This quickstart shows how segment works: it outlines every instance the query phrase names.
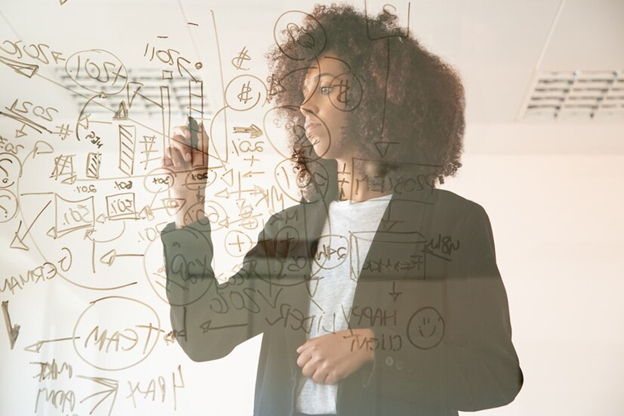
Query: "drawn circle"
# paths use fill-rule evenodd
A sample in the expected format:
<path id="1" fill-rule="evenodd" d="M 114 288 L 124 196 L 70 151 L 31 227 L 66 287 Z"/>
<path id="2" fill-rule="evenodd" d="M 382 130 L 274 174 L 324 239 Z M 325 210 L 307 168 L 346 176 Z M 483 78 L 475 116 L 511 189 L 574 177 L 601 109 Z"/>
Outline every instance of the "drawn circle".
<path id="1" fill-rule="evenodd" d="M 158 167 L 149 172 L 144 178 L 143 185 L 144 183 L 144 187 L 148 192 L 156 194 L 161 193 L 166 191 L 172 187 L 175 181 L 175 175 L 173 171 L 167 168 L 162 167 Z"/>
<path id="2" fill-rule="evenodd" d="M 9 190 L 5 189 L 0 189 L 0 223 L 8 222 L 14 218 L 17 213 L 18 207 L 18 202 L 17 197 L 14 193 Z"/>
<path id="3" fill-rule="evenodd" d="M 332 79 L 331 84 L 333 87 L 338 89 L 338 93 L 335 97 L 333 94 L 329 94 L 329 98 L 332 105 L 337 109 L 344 112 L 350 112 L 356 109 L 361 103 L 363 92 L 362 84 L 358 76 L 352 73 L 346 72 L 336 76 Z"/>
<path id="4" fill-rule="evenodd" d="M 286 256 L 290 252 L 296 249 L 300 242 L 300 238 L 298 230 L 292 226 L 283 226 L 280 230 L 275 237 L 275 251 L 278 255 L 282 256 Z"/>
<path id="5" fill-rule="evenodd" d="M 200 62 L 196 62 L 198 63 L 195 63 L 195 68 L 198 70 L 200 70 L 203 66 L 204 65 Z"/>
<path id="6" fill-rule="evenodd" d="M 20 177 L 22 168 L 20 160 L 14 155 L 10 153 L 0 153 L 0 188 L 7 188 L 15 184 L 19 177 Z"/>
<path id="7" fill-rule="evenodd" d="M 236 111 L 246 111 L 252 109 L 260 102 L 266 102 L 267 90 L 266 86 L 262 80 L 256 76 L 246 75 L 239 75 L 231 80 L 226 87 L 224 96 L 226 104 L 228 107 Z"/>
<path id="8" fill-rule="evenodd" d="M 184 287 L 171 283 L 167 286 L 167 279 L 165 267 L 163 260 L 163 246 L 159 238 L 148 244 L 143 257 L 143 270 L 148 281 L 151 287 L 159 298 L 165 302 L 173 306 L 184 306 L 193 303 L 202 297 L 209 289 L 213 282 L 209 279 L 204 279 L 200 278 L 187 282 L 188 286 Z M 210 243 L 203 234 L 186 227 L 178 231 L 178 235 L 183 235 L 186 241 L 191 241 L 201 238 L 210 246 Z"/>
<path id="9" fill-rule="evenodd" d="M 245 256 L 248 251 L 253 247 L 253 242 L 251 238 L 246 234 L 238 230 L 231 230 L 226 234 L 225 241 L 225 247 L 228 254 L 234 257 L 241 257 Z"/>
<path id="10" fill-rule="evenodd" d="M 289 141 L 293 140 L 302 153 L 302 156 L 307 160 L 314 161 L 320 159 L 329 151 L 331 144 L 331 136 L 328 128 L 322 119 L 318 119 L 321 123 L 327 134 L 328 140 L 327 146 L 319 156 L 315 151 L 313 145 L 307 138 L 304 125 L 302 124 L 304 119 L 300 117 L 299 108 L 290 106 L 283 106 L 281 107 L 275 107 L 266 112 L 263 121 L 263 126 L 266 137 L 273 148 L 284 158 L 292 158 L 292 148 Z M 292 113 L 283 115 L 280 112 Z"/>
<path id="11" fill-rule="evenodd" d="M 122 62 L 114 55 L 107 51 L 99 49 L 93 49 L 76 52 L 67 59 L 65 66 L 65 70 L 68 76 L 78 85 L 94 93 L 112 95 L 117 94 L 125 88 L 128 80 L 128 74 L 126 69 Z"/>
<path id="12" fill-rule="evenodd" d="M 442 341 L 445 330 L 445 323 L 442 317 L 436 309 L 432 307 L 424 307 L 415 312 L 410 318 L 407 325 L 407 336 L 411 344 L 417 348 L 425 350 L 430 349 L 436 346 Z"/>
<path id="13" fill-rule="evenodd" d="M 302 197 L 302 189 L 306 188 L 314 180 L 317 191 L 325 197 L 329 184 L 329 176 L 324 166 L 319 162 L 310 160 L 306 162 L 308 170 L 303 170 L 295 165 L 290 157 L 281 161 L 276 167 L 274 171 L 274 176 L 280 191 L 290 199 L 296 202 L 300 202 Z M 315 173 L 310 173 L 312 171 Z"/>
<path id="14" fill-rule="evenodd" d="M 160 330 L 160 320 L 155 310 L 146 303 L 133 299 L 117 296 L 111 296 L 94 301 L 80 315 L 75 325 L 73 333 L 73 345 L 76 352 L 83 361 L 97 369 L 108 371 L 117 371 L 129 368 L 140 363 L 150 355 L 158 341 Z"/>
<path id="15" fill-rule="evenodd" d="M 327 42 L 326 33 L 320 22 L 315 18 L 309 14 L 301 11 L 288 11 L 279 16 L 274 26 L 273 33 L 275 43 L 283 54 L 293 60 L 311 60 L 316 58 L 325 48 Z M 292 22 L 307 20 L 308 27 L 302 27 Z M 320 29 L 320 35 L 316 38 L 309 33 L 311 29 L 315 30 Z"/>
<path id="16" fill-rule="evenodd" d="M 186 212 L 184 216 L 185 221 L 189 222 L 198 222 L 199 224 L 206 225 L 209 221 L 211 231 L 214 232 L 219 230 L 224 227 L 229 226 L 228 222 L 229 218 L 224 208 L 218 203 L 215 201 L 209 200 L 204 202 L 199 202 L 191 206 Z"/>
<path id="17" fill-rule="evenodd" d="M 321 269 L 328 270 L 336 268 L 349 258 L 349 241 L 345 236 L 333 234 L 319 236 L 317 247 L 314 256 L 314 261 Z"/>
<path id="18" fill-rule="evenodd" d="M 185 179 L 184 186 L 188 189 L 193 190 L 197 190 L 205 188 L 209 186 L 216 181 L 217 177 L 217 173 L 213 170 L 209 170 L 204 167 L 197 167 L 190 171 L 187 175 Z"/>

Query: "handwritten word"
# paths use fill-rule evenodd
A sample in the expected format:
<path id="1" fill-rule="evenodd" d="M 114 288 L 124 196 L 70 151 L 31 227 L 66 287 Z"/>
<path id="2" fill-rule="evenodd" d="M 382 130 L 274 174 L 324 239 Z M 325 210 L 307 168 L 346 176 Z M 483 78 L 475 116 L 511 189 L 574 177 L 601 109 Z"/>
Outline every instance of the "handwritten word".
<path id="1" fill-rule="evenodd" d="M 51 50 L 50 46 L 43 44 L 31 44 L 29 45 L 23 44 L 21 40 L 16 41 L 4 40 L 0 46 L 0 50 L 5 53 L 15 57 L 18 59 L 22 59 L 24 54 L 33 59 L 35 59 L 46 65 L 50 63 L 48 56 L 44 49 Z M 57 51 L 49 51 L 56 65 L 61 61 L 65 61 L 65 58 L 61 57 L 62 53 Z M 10 49 L 5 49 L 5 45 Z"/>
<path id="2" fill-rule="evenodd" d="M 49 380 L 56 380 L 63 372 L 67 373 L 68 378 L 72 379 L 73 371 L 72 366 L 64 362 L 61 364 L 60 369 L 55 359 L 53 359 L 52 363 L 46 362 L 32 362 L 29 364 L 40 365 L 39 373 L 32 378 L 38 377 L 39 381 Z"/>
<path id="3" fill-rule="evenodd" d="M 125 398 L 132 398 L 134 408 L 136 408 L 136 403 L 135 394 L 147 401 L 151 397 L 152 402 L 156 401 L 157 391 L 158 391 L 161 404 L 166 402 L 167 396 L 167 384 L 165 379 L 162 375 L 156 379 L 151 379 L 145 389 L 140 381 L 135 383 L 128 381 L 129 393 Z M 173 404 L 174 410 L 177 410 L 177 389 L 184 388 L 184 381 L 180 364 L 177 368 L 177 375 L 175 371 L 171 373 L 171 387 L 169 391 L 172 392 Z"/>
<path id="4" fill-rule="evenodd" d="M 88 185 L 83 185 L 81 186 L 77 186 L 76 188 L 76 192 L 81 193 L 96 193 L 97 191 L 95 185 L 91 185 L 87 186 Z"/>
<path id="5" fill-rule="evenodd" d="M 362 339 L 357 336 L 348 336 L 344 338 L 348 338 L 353 337 L 351 344 L 351 351 L 359 350 L 363 349 L 370 350 L 399 351 L 402 347 L 402 336 L 398 334 L 387 335 L 382 333 L 381 338 L 375 337 L 362 337 Z"/>
<path id="6" fill-rule="evenodd" d="M 86 339 L 84 343 L 84 347 L 96 347 L 98 351 L 102 351 L 106 344 L 105 351 L 107 354 L 112 346 L 114 352 L 119 352 L 121 347 L 121 352 L 130 351 L 137 347 L 141 338 L 139 329 L 136 331 L 130 328 L 126 328 L 121 331 L 114 331 L 109 338 L 107 330 L 100 331 L 100 326 L 95 326 Z M 158 333 L 161 329 L 154 327 L 151 323 L 147 325 L 137 325 L 136 328 L 146 331 L 146 336 L 143 345 L 143 354 L 147 351 L 153 331 Z"/>
<path id="7" fill-rule="evenodd" d="M 28 114 L 30 113 L 37 117 L 47 121 L 53 121 L 53 117 L 50 112 L 58 113 L 58 110 L 52 107 L 48 107 L 36 106 L 30 101 L 25 101 L 21 102 L 21 107 L 18 107 L 19 99 L 16 99 L 8 110 L 18 112 L 24 114 Z"/>
<path id="8" fill-rule="evenodd" d="M 440 234 L 437 235 L 437 241 L 435 237 L 430 240 L 425 246 L 426 249 L 431 250 L 439 250 L 442 254 L 449 255 L 455 250 L 459 249 L 460 245 L 460 241 L 453 242 L 452 236 L 443 236 Z"/>
<path id="9" fill-rule="evenodd" d="M 389 313 L 385 309 L 366 307 L 353 306 L 351 310 L 351 314 L 358 319 L 357 323 L 358 327 L 363 325 L 367 327 L 378 326 L 397 325 L 397 318 L 396 311 Z"/>
<path id="10" fill-rule="evenodd" d="M 47 388 L 40 388 L 38 391 L 36 400 L 35 413 L 37 412 L 38 408 L 39 401 L 41 393 L 44 392 L 45 394 L 44 398 L 45 402 L 52 404 L 53 407 L 58 409 L 60 405 L 61 412 L 65 412 L 65 407 L 68 403 L 70 411 L 74 410 L 76 404 L 76 400 L 74 392 L 70 390 L 69 391 L 59 390 L 49 390 L 49 392 Z"/>
<path id="11" fill-rule="evenodd" d="M 184 65 L 192 63 L 190 61 L 183 57 L 179 51 L 172 49 L 162 49 L 156 50 L 156 47 L 152 46 L 151 49 L 151 54 L 149 58 L 150 62 L 154 60 L 155 58 L 161 62 L 172 67 L 175 63 L 177 69 L 180 76 L 183 77 L 182 71 L 186 72 L 191 78 L 191 79 L 196 80 L 193 76 Z M 144 56 L 147 57 L 150 50 L 150 45 L 151 44 L 147 43 L 145 49 Z M 175 59 L 173 55 L 177 55 Z"/>
<path id="12" fill-rule="evenodd" d="M 66 252 L 66 255 L 58 261 L 56 265 L 50 262 L 45 262 L 39 266 L 26 272 L 26 278 L 20 273 L 18 277 L 12 276 L 9 278 L 4 278 L 0 292 L 3 293 L 8 289 L 14 294 L 16 289 L 22 290 L 27 283 L 38 283 L 42 281 L 52 280 L 58 273 L 59 269 L 63 272 L 67 272 L 71 267 L 73 258 L 71 252 L 66 246 L 61 249 Z"/>
<path id="13" fill-rule="evenodd" d="M 403 271 L 416 269 L 420 270 L 423 260 L 422 256 L 411 256 L 410 260 L 397 260 L 388 258 L 386 259 L 381 258 L 377 259 L 370 259 L 365 262 L 362 270 L 377 273 L 382 273 L 392 271 Z"/>
<path id="14" fill-rule="evenodd" d="M 1 136 L 0 137 L 0 150 L 2 150 L 8 153 L 10 153 L 14 155 L 17 155 L 20 150 L 24 149 L 24 146 L 20 144 L 16 145 L 15 145 L 8 141 L 9 140 Z"/>

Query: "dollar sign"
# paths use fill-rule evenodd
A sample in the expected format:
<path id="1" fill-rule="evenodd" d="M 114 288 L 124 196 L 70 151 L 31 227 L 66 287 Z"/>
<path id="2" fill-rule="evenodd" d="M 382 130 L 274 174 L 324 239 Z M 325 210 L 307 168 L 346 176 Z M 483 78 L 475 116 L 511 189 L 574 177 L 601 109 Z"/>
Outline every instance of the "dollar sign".
<path id="1" fill-rule="evenodd" d="M 248 83 L 242 85 L 241 91 L 242 92 L 237 95 L 237 97 L 241 103 L 246 104 L 251 99 L 250 96 L 251 87 L 249 87 L 250 81 L 246 82 Z"/>
<path id="2" fill-rule="evenodd" d="M 244 70 L 248 70 L 250 68 L 243 68 L 242 66 L 245 60 L 251 60 L 251 59 L 247 53 L 247 49 L 248 48 L 244 47 L 235 58 L 232 59 L 232 63 L 236 69 Z"/>
<path id="3" fill-rule="evenodd" d="M 339 92 L 337 99 L 338 101 L 339 102 L 343 104 L 348 105 L 349 101 L 348 95 L 347 95 L 350 88 L 348 80 L 342 80 L 341 78 L 339 85 L 338 84 Z"/>

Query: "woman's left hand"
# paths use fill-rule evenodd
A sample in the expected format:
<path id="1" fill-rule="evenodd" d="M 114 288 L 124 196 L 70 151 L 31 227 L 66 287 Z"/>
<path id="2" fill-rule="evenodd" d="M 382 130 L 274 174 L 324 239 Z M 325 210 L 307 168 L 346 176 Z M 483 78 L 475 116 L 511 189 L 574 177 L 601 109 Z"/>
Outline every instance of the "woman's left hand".
<path id="1" fill-rule="evenodd" d="M 347 377 L 356 371 L 366 363 L 374 360 L 374 349 L 366 347 L 358 347 L 362 345 L 369 346 L 369 343 L 363 343 L 364 337 L 369 340 L 375 336 L 370 328 L 345 330 L 311 339 L 307 341 L 296 350 L 299 355 L 297 363 L 302 369 L 302 374 L 319 384 L 335 384 L 340 380 Z"/>

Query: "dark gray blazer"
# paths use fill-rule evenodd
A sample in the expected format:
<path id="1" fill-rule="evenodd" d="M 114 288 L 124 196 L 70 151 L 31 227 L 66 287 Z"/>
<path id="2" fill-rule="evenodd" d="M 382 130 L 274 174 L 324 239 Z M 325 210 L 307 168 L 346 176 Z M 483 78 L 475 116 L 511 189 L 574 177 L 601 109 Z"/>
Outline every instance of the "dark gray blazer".
<path id="1" fill-rule="evenodd" d="M 514 399 L 522 386 L 523 378 L 512 342 L 507 297 L 496 263 L 493 237 L 488 216 L 481 206 L 448 191 L 429 190 L 393 195 L 376 234 L 360 275 L 349 319 L 350 328 L 372 327 L 376 339 L 352 339 L 352 346 L 375 348 L 375 360 L 339 383 L 337 409 L 340 416 L 390 415 L 456 415 L 458 410 L 472 411 L 506 405 Z M 260 416 L 289 416 L 295 411 L 296 383 L 299 372 L 296 348 L 305 342 L 309 298 L 308 285 L 317 242 L 327 216 L 327 202 L 320 201 L 295 206 L 272 216 L 245 258 L 243 269 L 223 284 L 217 285 L 211 266 L 212 252 L 209 223 L 195 223 L 177 231 L 171 223 L 162 233 L 168 282 L 167 291 L 171 307 L 171 320 L 178 342 L 192 360 L 201 361 L 217 359 L 227 355 L 239 344 L 259 334 L 263 334 L 256 386 L 254 414 Z M 352 251 L 357 243 L 357 235 L 351 237 Z"/>

